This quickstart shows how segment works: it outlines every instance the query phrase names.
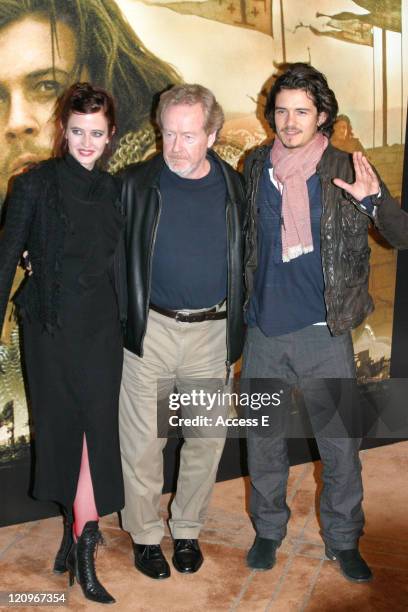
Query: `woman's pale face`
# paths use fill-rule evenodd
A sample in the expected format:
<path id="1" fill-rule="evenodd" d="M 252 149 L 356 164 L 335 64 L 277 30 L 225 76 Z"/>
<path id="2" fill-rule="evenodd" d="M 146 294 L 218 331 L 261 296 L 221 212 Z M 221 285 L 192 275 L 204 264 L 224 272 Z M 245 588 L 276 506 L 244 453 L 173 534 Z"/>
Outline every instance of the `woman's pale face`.
<path id="1" fill-rule="evenodd" d="M 96 162 L 102 155 L 109 140 L 108 121 L 102 109 L 94 113 L 79 113 L 73 112 L 69 117 L 66 130 L 66 135 L 69 153 L 84 167 L 89 170 L 92 170 Z"/>

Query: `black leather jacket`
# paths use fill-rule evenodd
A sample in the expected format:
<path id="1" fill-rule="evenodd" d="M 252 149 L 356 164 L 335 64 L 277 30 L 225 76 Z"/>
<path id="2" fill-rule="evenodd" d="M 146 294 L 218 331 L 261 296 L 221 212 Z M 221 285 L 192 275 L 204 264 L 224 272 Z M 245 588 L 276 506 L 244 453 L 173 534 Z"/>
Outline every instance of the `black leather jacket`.
<path id="1" fill-rule="evenodd" d="M 125 338 L 125 348 L 142 357 L 143 353 L 143 341 L 146 330 L 150 298 L 152 257 L 157 229 L 161 211 L 161 196 L 159 186 L 160 174 L 165 162 L 161 153 L 149 160 L 127 167 L 122 174 L 122 202 L 127 216 L 126 243 L 128 302 L 127 323 Z M 245 197 L 242 178 L 236 171 L 209 149 L 208 155 L 220 164 L 225 179 L 227 191 L 226 211 L 228 252 L 227 326 L 227 367 L 239 359 L 243 344 L 243 298 L 244 294 L 243 273 L 243 251 L 242 228 L 245 211 Z"/>
<path id="2" fill-rule="evenodd" d="M 322 185 L 321 255 L 325 287 L 324 296 L 327 312 L 326 321 L 332 335 L 340 335 L 359 325 L 374 308 L 372 299 L 368 292 L 369 266 L 370 249 L 368 245 L 368 225 L 371 219 L 386 239 L 396 248 L 408 248 L 408 216 L 390 195 L 385 185 L 381 182 L 381 195 L 376 203 L 378 205 L 376 217 L 372 220 L 357 202 L 332 183 L 332 178 L 341 178 L 351 184 L 354 180 L 354 172 L 351 156 L 329 145 L 316 169 Z M 245 272 L 247 291 L 246 305 L 248 304 L 253 285 L 254 274 L 257 266 L 257 195 L 260 178 L 266 158 L 270 154 L 271 146 L 263 146 L 254 150 L 246 160 L 244 172 L 247 183 L 249 206 L 246 221 L 246 241 Z"/>

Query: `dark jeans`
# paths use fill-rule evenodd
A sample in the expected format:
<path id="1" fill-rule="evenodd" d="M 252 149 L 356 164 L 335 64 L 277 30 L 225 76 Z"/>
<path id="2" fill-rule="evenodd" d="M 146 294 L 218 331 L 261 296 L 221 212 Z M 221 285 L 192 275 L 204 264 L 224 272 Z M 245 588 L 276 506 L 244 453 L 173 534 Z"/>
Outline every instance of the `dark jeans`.
<path id="1" fill-rule="evenodd" d="M 242 379 L 260 378 L 283 379 L 292 385 L 299 384 L 303 391 L 305 404 L 313 425 L 313 399 L 319 379 L 330 378 L 355 378 L 355 370 L 351 334 L 333 337 L 326 326 L 317 325 L 277 337 L 267 337 L 257 328 L 249 328 L 243 355 Z M 363 532 L 364 518 L 362 507 L 363 496 L 359 450 L 361 439 L 352 437 L 323 437 L 320 429 L 314 432 L 323 465 L 323 487 L 320 499 L 320 514 L 323 540 L 333 548 L 346 549 L 355 547 Z M 250 513 L 259 536 L 280 541 L 285 537 L 290 511 L 286 501 L 286 494 L 289 465 L 286 439 L 280 436 L 262 435 L 248 427 L 248 461 L 251 483 Z"/>

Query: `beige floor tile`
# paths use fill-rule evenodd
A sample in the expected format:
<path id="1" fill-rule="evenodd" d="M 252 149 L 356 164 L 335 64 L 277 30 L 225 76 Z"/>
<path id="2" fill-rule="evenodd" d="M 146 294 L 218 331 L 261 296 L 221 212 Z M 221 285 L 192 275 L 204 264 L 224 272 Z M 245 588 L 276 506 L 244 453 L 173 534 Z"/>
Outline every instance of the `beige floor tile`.
<path id="1" fill-rule="evenodd" d="M 317 559 L 295 556 L 292 560 L 278 587 L 273 594 L 271 600 L 266 609 L 275 612 L 294 612 L 300 610 L 309 597 L 311 583 L 315 578 L 321 566 L 321 561 Z"/>
<path id="2" fill-rule="evenodd" d="M 326 561 L 320 573 L 308 605 L 304 612 L 359 612 L 405 612 L 408 608 L 408 572 L 397 572 L 387 569 L 375 568 L 374 580 L 370 583 L 358 584 L 346 581 L 339 571 L 335 563 Z"/>
<path id="3" fill-rule="evenodd" d="M 244 586 L 244 590 L 239 601 L 236 608 L 240 612 L 248 611 L 250 610 L 256 612 L 263 611 L 270 601 L 273 593 L 277 586 L 283 578 L 283 575 L 288 562 L 288 555 L 283 552 L 280 548 L 277 552 L 277 561 L 275 566 L 272 570 L 264 571 L 252 571 L 248 583 Z"/>
<path id="4" fill-rule="evenodd" d="M 16 541 L 21 538 L 25 537 L 32 527 L 32 523 L 22 523 L 24 524 L 13 525 L 6 527 L 0 528 L 0 560 L 6 549 Z"/>
<path id="5" fill-rule="evenodd" d="M 316 512 L 316 485 L 321 467 L 319 462 L 293 467 L 290 472 L 288 496 L 292 512 L 287 537 L 278 552 L 276 567 L 267 572 L 252 572 L 245 566 L 245 555 L 253 540 L 254 532 L 247 513 L 248 497 L 248 479 L 236 479 L 216 485 L 206 522 L 200 538 L 205 559 L 204 565 L 197 574 L 189 576 L 180 575 L 174 569 L 170 579 L 158 583 L 144 576 L 134 568 L 132 548 L 129 536 L 120 529 L 117 514 L 101 518 L 101 527 L 108 546 L 99 548 L 97 560 L 98 575 L 105 586 L 117 599 L 118 605 L 113 609 L 123 612 L 274 612 L 406 612 L 408 608 L 408 522 L 406 518 L 408 503 L 407 471 L 408 465 L 408 441 L 362 452 L 365 492 L 366 534 L 361 541 L 361 551 L 373 569 L 376 578 L 369 584 L 348 583 L 333 562 L 323 561 L 323 549 Z M 0 528 L 0 590 L 65 590 L 70 597 L 66 610 L 89 612 L 101 607 L 85 600 L 78 585 L 68 590 L 68 575 L 54 576 L 51 571 L 53 561 L 62 533 L 62 517 Z M 172 557 L 172 541 L 168 534 L 163 541 L 163 549 L 168 559 Z M 170 495 L 163 496 L 161 507 L 165 516 Z M 46 611 L 51 608 L 35 608 Z"/>

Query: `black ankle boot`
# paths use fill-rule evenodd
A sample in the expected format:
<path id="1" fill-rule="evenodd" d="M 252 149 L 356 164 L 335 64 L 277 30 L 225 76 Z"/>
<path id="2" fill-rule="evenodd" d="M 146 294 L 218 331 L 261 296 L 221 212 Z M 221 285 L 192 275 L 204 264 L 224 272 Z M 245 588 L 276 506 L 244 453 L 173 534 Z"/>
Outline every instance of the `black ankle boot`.
<path id="1" fill-rule="evenodd" d="M 97 544 L 102 543 L 102 536 L 99 530 L 97 521 L 91 521 L 86 523 L 82 533 L 77 542 L 73 544 L 67 559 L 67 568 L 69 571 L 69 585 L 73 585 L 75 577 L 80 585 L 84 595 L 88 599 L 100 603 L 115 603 L 115 599 L 111 596 L 101 584 L 96 576 L 95 565 L 95 557 Z"/>
<path id="2" fill-rule="evenodd" d="M 247 555 L 247 566 L 256 570 L 267 570 L 273 568 L 276 562 L 276 549 L 280 546 L 280 542 L 276 540 L 261 537 L 257 535 L 252 546 Z"/>
<path id="3" fill-rule="evenodd" d="M 57 553 L 54 561 L 53 572 L 57 574 L 61 574 L 67 571 L 66 563 L 68 555 L 72 547 L 73 541 L 73 524 L 64 516 L 64 528 L 63 535 L 59 549 Z"/>

